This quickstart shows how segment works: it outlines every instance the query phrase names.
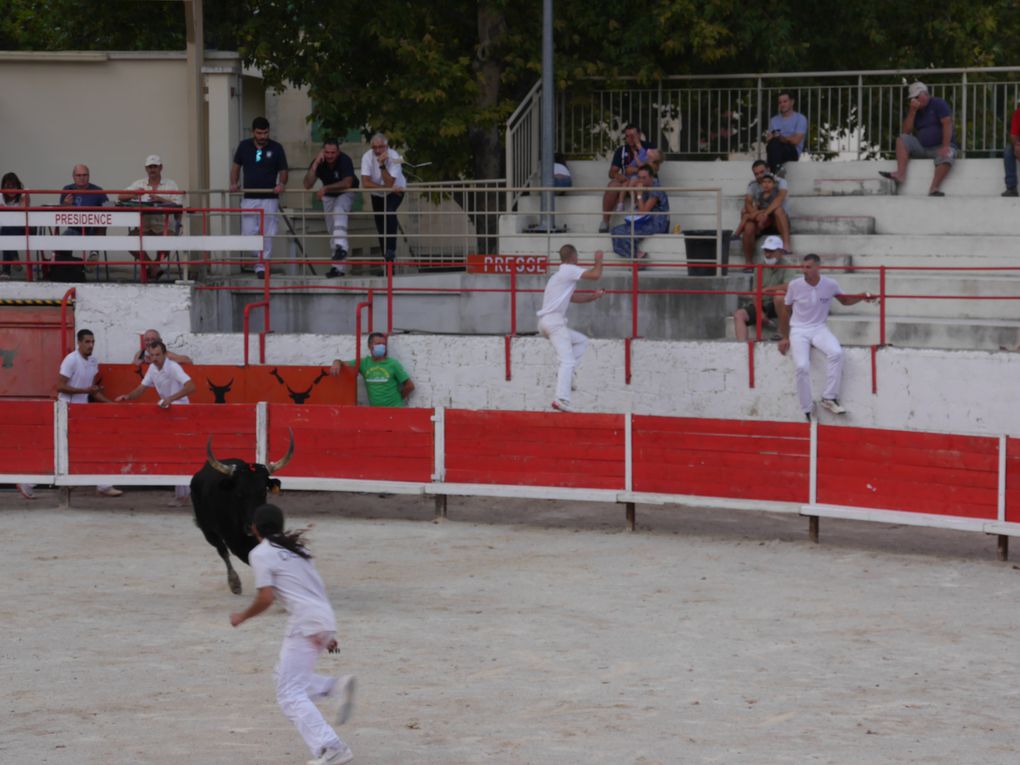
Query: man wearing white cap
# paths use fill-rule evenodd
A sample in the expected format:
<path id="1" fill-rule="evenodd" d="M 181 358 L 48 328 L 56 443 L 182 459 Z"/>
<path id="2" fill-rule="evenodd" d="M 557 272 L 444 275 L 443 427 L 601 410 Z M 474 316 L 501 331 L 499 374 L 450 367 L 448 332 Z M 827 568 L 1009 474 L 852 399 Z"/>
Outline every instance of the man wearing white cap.
<path id="1" fill-rule="evenodd" d="M 135 202 L 145 207 L 165 205 L 182 206 L 184 201 L 182 195 L 168 192 L 178 192 L 179 188 L 175 181 L 162 178 L 163 163 L 158 155 L 152 154 L 145 159 L 146 177 L 135 181 L 127 187 L 126 192 L 119 195 L 119 202 Z M 158 281 L 163 274 L 162 265 L 168 254 L 165 250 L 158 252 L 156 259 L 150 261 L 146 252 L 133 251 L 132 255 L 148 269 L 148 278 L 153 281 Z M 163 235 L 170 215 L 166 213 L 151 213 L 142 215 L 142 233 L 147 236 L 152 235 Z M 137 236 L 138 229 L 132 229 L 130 233 Z"/>
<path id="2" fill-rule="evenodd" d="M 906 180 L 907 165 L 910 158 L 928 158 L 934 160 L 935 168 L 928 196 L 945 196 L 939 187 L 951 169 L 956 157 L 958 148 L 956 140 L 952 108 L 944 99 L 931 97 L 926 84 L 916 80 L 908 87 L 908 110 L 903 122 L 902 131 L 896 142 L 897 169 L 892 172 L 880 170 L 880 175 L 894 181 L 897 186 Z"/>
<path id="3" fill-rule="evenodd" d="M 776 319 L 783 320 L 789 310 L 781 298 L 786 293 L 786 285 L 792 277 L 794 269 L 784 268 L 783 256 L 786 251 L 781 237 L 773 235 L 766 238 L 763 245 L 763 261 L 765 266 L 762 270 L 762 294 L 761 305 L 763 326 Z M 749 301 L 736 310 L 733 315 L 736 340 L 747 343 L 749 329 L 755 327 L 757 312 L 754 301 Z"/>

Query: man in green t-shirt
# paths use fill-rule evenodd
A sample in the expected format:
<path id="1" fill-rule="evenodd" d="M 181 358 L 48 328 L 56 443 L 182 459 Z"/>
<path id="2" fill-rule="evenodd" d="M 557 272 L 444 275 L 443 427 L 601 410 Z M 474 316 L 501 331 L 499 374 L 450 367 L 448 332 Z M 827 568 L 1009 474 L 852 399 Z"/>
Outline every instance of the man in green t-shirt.
<path id="1" fill-rule="evenodd" d="M 778 236 L 768 236 L 763 245 L 763 261 L 766 267 L 762 269 L 762 292 L 763 328 L 770 326 L 770 320 L 782 319 L 782 315 L 789 311 L 782 298 L 786 291 L 786 284 L 795 275 L 791 269 L 782 267 L 785 251 L 782 238 Z M 756 312 L 753 300 L 739 307 L 733 314 L 735 335 L 738 341 L 747 342 L 749 329 L 753 330 L 756 324 Z"/>
<path id="2" fill-rule="evenodd" d="M 369 335 L 368 342 L 370 356 L 362 358 L 358 370 L 364 380 L 370 406 L 393 407 L 404 406 L 407 399 L 414 390 L 414 384 L 400 362 L 387 356 L 387 336 L 381 333 L 374 332 Z M 331 374 L 337 376 L 345 366 L 355 366 L 355 359 L 346 362 L 336 359 L 331 366 Z"/>

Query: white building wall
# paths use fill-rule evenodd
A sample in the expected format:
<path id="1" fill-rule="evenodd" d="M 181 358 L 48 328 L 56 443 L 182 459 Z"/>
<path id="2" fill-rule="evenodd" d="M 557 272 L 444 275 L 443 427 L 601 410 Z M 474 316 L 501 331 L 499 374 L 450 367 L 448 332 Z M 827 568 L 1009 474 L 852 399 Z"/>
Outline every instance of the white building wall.
<path id="1" fill-rule="evenodd" d="M 703 417 L 799 420 L 801 416 L 794 392 L 792 359 L 780 355 L 773 343 L 756 346 L 755 389 L 748 386 L 747 345 L 730 342 L 678 342 L 638 340 L 633 343 L 632 385 L 624 382 L 624 341 L 593 338 L 580 370 L 574 402 L 580 411 Z M 962 433 L 1020 435 L 1020 410 L 1012 401 L 1020 371 L 1020 353 L 885 348 L 878 352 L 878 395 L 871 393 L 871 350 L 865 347 L 847 347 L 842 401 L 850 411 L 837 421 L 855 426 L 944 431 Z M 414 406 L 547 410 L 553 397 L 556 363 L 550 344 L 539 336 L 512 339 L 512 380 L 505 380 L 504 339 L 498 336 L 398 335 L 390 343 L 392 355 L 404 364 L 415 383 Z M 77 286 L 76 329 L 87 327 L 97 335 L 96 356 L 102 361 L 126 363 L 138 346 L 138 335 L 150 326 L 159 329 L 170 347 L 191 355 L 198 364 L 242 364 L 243 340 L 239 334 L 195 334 L 190 331 L 190 288 L 176 285 L 130 286 L 87 283 Z M 270 364 L 329 364 L 333 358 L 354 358 L 354 338 L 349 335 L 269 335 L 266 356 Z M 59 298 L 66 291 L 61 284 L 0 283 L 0 298 Z M 824 360 L 816 354 L 813 361 L 813 385 L 817 396 L 824 382 Z M 251 359 L 257 359 L 257 336 L 251 336 Z M 822 422 L 836 421 L 834 416 L 821 412 Z"/>

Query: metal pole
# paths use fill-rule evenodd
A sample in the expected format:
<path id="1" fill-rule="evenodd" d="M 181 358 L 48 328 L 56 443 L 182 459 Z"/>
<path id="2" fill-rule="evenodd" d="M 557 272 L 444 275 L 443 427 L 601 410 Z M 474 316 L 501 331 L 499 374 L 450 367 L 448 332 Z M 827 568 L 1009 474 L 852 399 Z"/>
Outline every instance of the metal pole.
<path id="1" fill-rule="evenodd" d="M 551 189 L 553 184 L 554 134 L 554 71 L 552 26 L 553 20 L 553 7 L 552 0 L 543 0 L 543 46 L 541 125 L 541 185 L 547 189 L 542 194 L 542 208 L 545 213 L 545 231 L 552 232 L 554 216 L 554 195 Z"/>
<path id="2" fill-rule="evenodd" d="M 188 175 L 188 187 L 204 189 L 209 188 L 208 165 L 208 132 L 205 111 L 204 80 L 202 72 L 204 60 L 203 13 L 203 0 L 185 0 L 187 79 L 186 95 L 187 99 L 187 141 L 189 160 Z M 189 262 L 183 266 L 183 280 L 189 280 Z"/>

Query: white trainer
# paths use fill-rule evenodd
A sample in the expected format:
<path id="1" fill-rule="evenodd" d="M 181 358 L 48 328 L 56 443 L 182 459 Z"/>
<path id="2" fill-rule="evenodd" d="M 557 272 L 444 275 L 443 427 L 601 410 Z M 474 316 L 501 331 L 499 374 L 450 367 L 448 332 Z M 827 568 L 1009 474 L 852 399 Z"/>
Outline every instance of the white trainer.
<path id="1" fill-rule="evenodd" d="M 308 761 L 306 765 L 343 765 L 351 762 L 354 758 L 353 752 L 350 748 L 345 746 L 344 748 L 336 749 L 328 749 L 324 750 L 320 757 Z"/>
<path id="2" fill-rule="evenodd" d="M 353 710 L 353 699 L 356 686 L 356 678 L 352 675 L 343 675 L 338 677 L 333 689 L 330 695 L 338 699 L 334 714 L 334 724 L 340 726 L 346 723 L 350 717 Z"/>
<path id="3" fill-rule="evenodd" d="M 37 497 L 34 492 L 34 485 L 30 484 L 22 484 L 20 483 L 16 485 L 17 491 L 26 499 L 33 500 Z"/>
<path id="4" fill-rule="evenodd" d="M 834 414 L 845 414 L 847 410 L 841 405 L 837 399 L 823 399 L 819 402 L 821 406 Z"/>
<path id="5" fill-rule="evenodd" d="M 551 406 L 554 410 L 562 412 L 573 412 L 574 410 L 570 403 L 562 399 L 557 399 L 552 402 Z"/>

